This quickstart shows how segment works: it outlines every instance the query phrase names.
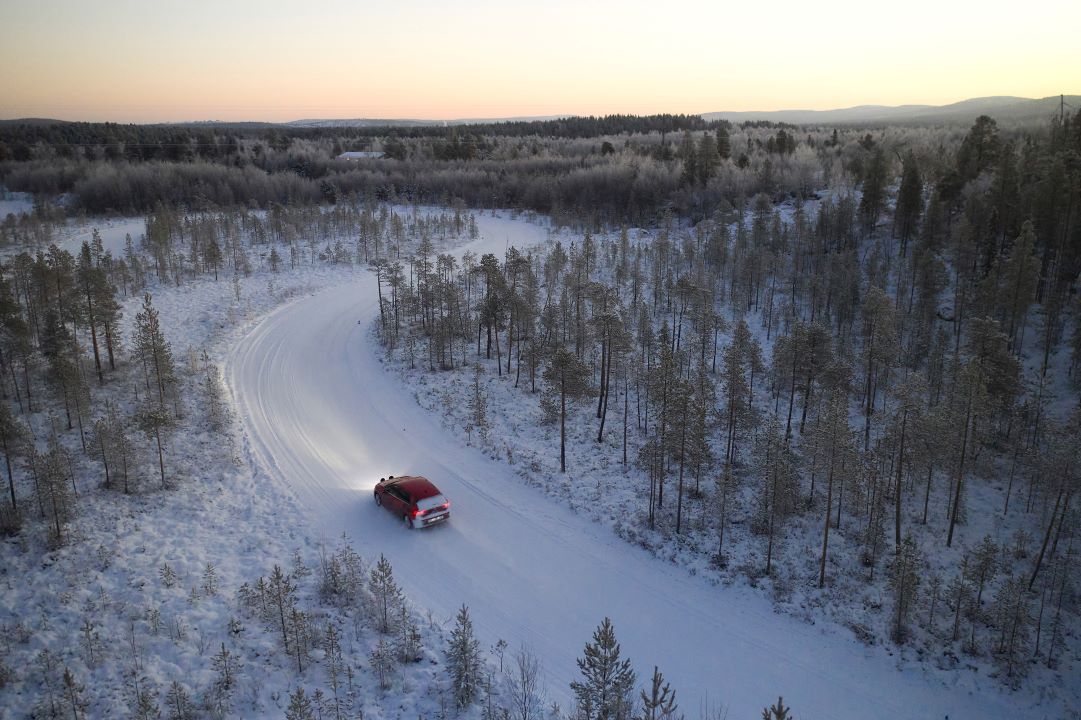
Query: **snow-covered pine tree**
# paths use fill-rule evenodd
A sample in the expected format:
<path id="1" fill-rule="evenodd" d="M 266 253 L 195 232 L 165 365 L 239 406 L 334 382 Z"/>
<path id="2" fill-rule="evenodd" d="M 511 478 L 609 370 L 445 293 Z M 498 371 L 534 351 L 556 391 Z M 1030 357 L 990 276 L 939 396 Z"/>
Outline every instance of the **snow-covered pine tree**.
<path id="1" fill-rule="evenodd" d="M 342 713 L 340 693 L 345 667 L 345 659 L 343 655 L 338 632 L 333 623 L 328 623 L 323 634 L 322 642 L 324 653 L 324 666 L 327 676 L 327 680 L 332 692 L 332 698 L 335 720 L 341 720 Z"/>
<path id="2" fill-rule="evenodd" d="M 87 716 L 85 714 L 88 704 L 85 697 L 86 686 L 78 682 L 69 667 L 65 666 L 62 678 L 65 699 L 67 707 L 71 712 L 73 720 L 78 720 Z"/>
<path id="3" fill-rule="evenodd" d="M 0 450 L 4 455 L 8 492 L 9 508 L 0 505 L 0 532 L 13 531 L 19 527 L 19 514 L 13 469 L 13 461 L 25 456 L 31 449 L 29 430 L 24 423 L 13 415 L 7 401 L 0 404 Z"/>
<path id="4" fill-rule="evenodd" d="M 783 697 L 779 697 L 777 703 L 763 709 L 762 720 L 792 720 L 791 712 L 791 708 L 784 705 L 783 701 Z"/>
<path id="5" fill-rule="evenodd" d="M 185 686 L 174 679 L 166 693 L 165 700 L 168 720 L 194 720 L 196 709 L 192 702 L 190 694 Z"/>
<path id="6" fill-rule="evenodd" d="M 215 691 L 224 699 L 226 705 L 237 682 L 238 665 L 239 661 L 234 653 L 228 650 L 223 642 L 220 646 L 220 650 L 212 657 L 212 665 L 216 673 L 214 684 Z"/>
<path id="7" fill-rule="evenodd" d="M 488 443 L 490 428 L 487 412 L 488 398 L 481 379 L 483 371 L 479 363 L 474 365 L 473 372 L 472 388 L 468 403 L 470 426 L 478 435 L 483 443 Z"/>
<path id="8" fill-rule="evenodd" d="M 480 646 L 474 634 L 472 623 L 467 606 L 463 605 L 456 617 L 456 623 L 451 633 L 447 655 L 448 671 L 456 705 L 460 709 L 467 707 L 475 700 L 479 689 L 481 665 Z"/>
<path id="9" fill-rule="evenodd" d="M 291 639 L 288 630 L 288 619 L 295 607 L 296 599 L 296 589 L 289 575 L 285 573 L 279 565 L 274 565 L 266 587 L 268 614 L 281 629 L 284 647 L 289 651 Z"/>
<path id="10" fill-rule="evenodd" d="M 399 604 L 400 619 L 397 627 L 398 633 L 395 646 L 395 651 L 400 662 L 418 662 L 421 658 L 421 635 L 408 604 L 402 600 Z"/>
<path id="11" fill-rule="evenodd" d="M 285 715 L 286 720 L 316 720 L 316 716 L 312 701 L 308 696 L 303 686 L 299 686 L 290 696 L 290 700 Z"/>
<path id="12" fill-rule="evenodd" d="M 640 690 L 641 714 L 638 720 L 672 720 L 676 717 L 677 705 L 675 691 L 671 690 L 669 683 L 665 681 L 657 666 L 655 666 L 652 677 L 649 694 L 645 689 Z"/>
<path id="13" fill-rule="evenodd" d="M 589 395 L 589 385 L 590 371 L 588 366 L 571 351 L 561 346 L 552 354 L 549 365 L 542 376 L 559 397 L 560 443 L 560 472 L 566 474 L 566 428 L 567 400 Z"/>
<path id="14" fill-rule="evenodd" d="M 67 524 L 74 517 L 75 497 L 69 474 L 69 458 L 55 435 L 50 438 L 47 452 L 43 454 L 34 452 L 35 459 L 33 463 L 37 477 L 38 502 L 47 517 L 50 537 L 53 542 L 61 543 L 65 540 L 64 530 Z"/>
<path id="15" fill-rule="evenodd" d="M 373 611 L 377 629 L 382 633 L 388 633 L 390 627 L 389 620 L 393 610 L 401 600 L 401 591 L 394 578 L 390 562 L 381 554 L 379 560 L 371 571 L 370 577 L 369 588 L 374 598 Z"/>
<path id="16" fill-rule="evenodd" d="M 295 659 L 297 663 L 298 674 L 303 676 L 304 668 L 304 661 L 307 657 L 311 643 L 311 624 L 307 613 L 301 611 L 294 605 L 286 617 L 287 634 L 290 641 L 287 645 L 287 649 Z"/>
<path id="17" fill-rule="evenodd" d="M 214 364 L 209 362 L 204 351 L 205 378 L 203 382 L 203 393 L 206 404 L 206 415 L 211 431 L 220 432 L 226 427 L 228 412 L 223 398 L 221 374 L 220 369 Z"/>
<path id="18" fill-rule="evenodd" d="M 173 352 L 162 331 L 157 310 L 154 308 L 151 294 L 145 293 L 141 311 L 137 313 L 133 341 L 133 348 L 143 367 L 146 389 L 158 406 L 165 407 L 175 388 L 177 380 Z"/>
<path id="19" fill-rule="evenodd" d="M 147 394 L 137 415 L 138 424 L 149 439 L 153 438 L 156 442 L 162 486 L 166 485 L 164 463 L 164 436 L 176 423 L 166 404 L 169 399 L 174 401 L 174 411 L 179 409 L 178 398 L 175 397 L 177 380 L 172 350 L 161 329 L 157 311 L 153 306 L 151 294 L 145 293 L 142 310 L 136 315 L 136 325 L 133 341 L 134 350 L 142 365 Z"/>
<path id="20" fill-rule="evenodd" d="M 379 680 L 380 688 L 385 689 L 389 687 L 390 682 L 395 666 L 395 662 L 393 650 L 387 642 L 385 638 L 380 637 L 377 644 L 369 656 L 369 661 L 373 670 L 376 674 Z"/>
<path id="21" fill-rule="evenodd" d="M 1032 655 L 1029 645 L 1031 627 L 1033 623 L 1029 593 L 1024 578 L 1010 575 L 1000 586 L 994 601 L 994 616 L 999 635 L 995 650 L 997 658 L 1009 681 L 1013 682 L 1017 675 L 1024 674 L 1027 668 L 1026 660 Z"/>
<path id="22" fill-rule="evenodd" d="M 924 562 L 922 553 L 912 535 L 907 534 L 892 561 L 889 573 L 889 584 L 893 592 L 893 616 L 891 633 L 895 642 L 901 644 L 906 641 L 908 634 L 908 623 L 911 612 L 918 596 L 918 590 Z"/>
<path id="23" fill-rule="evenodd" d="M 570 686 L 576 697 L 576 711 L 578 720 L 627 720 L 633 708 L 632 694 L 636 678 L 629 659 L 620 659 L 620 647 L 616 639 L 611 619 L 605 617 L 599 627 L 594 631 L 592 642 L 585 645 L 583 657 L 576 660 L 583 680 L 572 682 Z"/>

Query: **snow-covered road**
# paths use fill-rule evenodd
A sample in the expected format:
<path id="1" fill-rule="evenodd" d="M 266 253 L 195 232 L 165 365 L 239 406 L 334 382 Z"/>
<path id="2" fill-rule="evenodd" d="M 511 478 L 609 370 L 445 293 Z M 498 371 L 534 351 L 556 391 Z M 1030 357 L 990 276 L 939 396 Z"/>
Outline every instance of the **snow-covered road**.
<path id="1" fill-rule="evenodd" d="M 627 544 L 587 518 L 576 515 L 524 483 L 504 464 L 452 440 L 383 369 L 367 330 L 378 312 L 373 277 L 294 301 L 265 317 L 230 353 L 225 371 L 253 452 L 270 482 L 285 483 L 310 512 L 307 534 L 332 540 L 344 531 L 363 554 L 388 556 L 402 585 L 415 601 L 447 620 L 464 603 L 469 606 L 484 647 L 503 637 L 513 650 L 524 642 L 539 656 L 547 684 L 564 708 L 570 706 L 568 684 L 576 675 L 575 659 L 604 615 L 612 617 L 625 654 L 635 661 L 641 683 L 656 663 L 677 691 L 683 713 L 696 718 L 703 703 L 727 706 L 731 720 L 760 717 L 761 708 L 782 693 L 800 718 L 819 720 L 876 717 L 926 719 L 1042 717 L 1042 713 L 1014 706 L 1007 693 L 971 693 L 968 687 L 944 687 L 935 676 L 899 671 L 882 648 L 865 648 L 846 635 L 828 634 L 794 619 L 773 613 L 767 601 L 745 589 L 716 587 Z M 423 531 L 409 531 L 372 501 L 375 480 L 389 474 L 423 474 L 434 480 L 453 502 L 451 523 Z M 468 250 L 503 252 L 503 238 L 496 242 L 480 240 Z"/>

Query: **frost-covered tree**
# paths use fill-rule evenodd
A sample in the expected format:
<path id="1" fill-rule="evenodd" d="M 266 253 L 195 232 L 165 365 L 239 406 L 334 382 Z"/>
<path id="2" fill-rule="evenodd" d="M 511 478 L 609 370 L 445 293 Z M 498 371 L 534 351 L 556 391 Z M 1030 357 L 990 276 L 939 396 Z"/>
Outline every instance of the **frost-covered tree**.
<path id="1" fill-rule="evenodd" d="M 1033 621 L 1030 606 L 1029 592 L 1024 579 L 1016 576 L 1010 576 L 1001 584 L 995 597 L 993 612 L 999 635 L 995 650 L 998 661 L 1005 671 L 1006 677 L 1012 679 L 1019 674 L 1024 674 L 1027 665 L 1026 661 L 1032 654 L 1029 644 L 1030 640 L 1030 631 Z"/>
<path id="2" fill-rule="evenodd" d="M 472 622 L 467 608 L 464 604 L 457 614 L 455 626 L 451 632 L 447 655 L 448 671 L 456 705 L 459 709 L 467 707 L 476 699 L 481 677 L 481 666 L 480 645 L 474 634 Z"/>
<path id="3" fill-rule="evenodd" d="M 316 720 L 316 711 L 313 705 L 312 699 L 308 696 L 303 686 L 299 686 L 290 696 L 289 704 L 286 710 L 285 716 L 286 720 Z"/>
<path id="4" fill-rule="evenodd" d="M 153 306 L 151 295 L 146 292 L 141 310 L 136 316 L 135 327 L 132 344 L 135 354 L 142 366 L 146 390 L 149 395 L 148 402 L 163 410 L 175 391 L 177 380 L 174 358 L 171 346 L 166 339 L 161 327 L 157 310 Z"/>
<path id="5" fill-rule="evenodd" d="M 644 688 L 640 692 L 641 713 L 637 720 L 673 720 L 676 716 L 677 709 L 676 694 L 670 687 L 669 683 L 665 681 L 657 666 L 655 665 L 648 694 Z"/>
<path id="6" fill-rule="evenodd" d="M 764 708 L 762 714 L 762 720 L 792 720 L 791 708 L 783 704 L 783 697 L 779 697 L 777 703 L 771 706 Z"/>
<path id="7" fill-rule="evenodd" d="M 421 634 L 411 611 L 407 603 L 403 601 L 399 603 L 399 619 L 395 644 L 395 649 L 398 659 L 402 662 L 418 662 L 421 658 Z"/>
<path id="8" fill-rule="evenodd" d="M 616 639 L 613 625 L 607 616 L 594 632 L 592 641 L 585 646 L 584 655 L 576 661 L 583 679 L 570 683 L 576 699 L 576 717 L 580 720 L 627 720 L 633 709 L 633 691 L 636 679 L 630 660 L 620 658 L 620 647 Z"/>
<path id="9" fill-rule="evenodd" d="M 382 554 L 370 573 L 369 588 L 374 600 L 373 607 L 377 629 L 382 633 L 389 633 L 391 614 L 395 606 L 401 602 L 401 591 L 393 575 L 393 570 L 389 561 Z"/>
<path id="10" fill-rule="evenodd" d="M 324 666 L 327 676 L 327 681 L 331 688 L 334 716 L 336 720 L 340 720 L 342 715 L 340 692 L 342 684 L 342 679 L 346 669 L 346 663 L 340 641 L 340 635 L 333 623 L 328 623 L 322 637 L 322 645 L 324 653 Z"/>
<path id="11" fill-rule="evenodd" d="M 513 667 L 509 668 L 511 675 L 509 686 L 510 704 L 508 715 L 512 720 L 540 720 L 543 716 L 545 697 L 538 658 L 528 649 L 522 646 L 515 654 Z"/>
<path id="12" fill-rule="evenodd" d="M 69 474 L 70 462 L 67 452 L 60 444 L 58 439 L 54 434 L 49 441 L 47 453 L 35 453 L 33 463 L 35 469 L 38 503 L 48 519 L 51 540 L 61 544 L 65 538 L 64 530 L 74 516 L 75 506 L 75 496 L 71 478 Z"/>
<path id="13" fill-rule="evenodd" d="M 589 395 L 589 383 L 590 372 L 587 365 L 568 349 L 561 347 L 553 353 L 548 367 L 544 373 L 544 379 L 559 397 L 560 439 L 560 472 L 566 473 L 566 412 L 567 400 Z"/>
<path id="14" fill-rule="evenodd" d="M 483 371 L 479 363 L 474 365 L 472 391 L 468 401 L 468 406 L 470 421 L 470 428 L 477 433 L 483 442 L 487 442 L 491 430 L 487 412 L 488 398 L 482 382 Z"/>
<path id="15" fill-rule="evenodd" d="M 380 688 L 385 689 L 389 687 L 391 678 L 395 668 L 395 660 L 393 651 L 387 640 L 381 636 L 369 656 L 369 661 L 372 668 L 379 680 Z"/>
<path id="16" fill-rule="evenodd" d="M 29 430 L 24 423 L 13 415 L 7 402 L 0 402 L 0 450 L 4 455 L 5 466 L 13 527 L 17 527 L 18 508 L 13 469 L 13 461 L 25 456 L 31 447 Z"/>
<path id="17" fill-rule="evenodd" d="M 169 720 L 192 720 L 196 715 L 196 710 L 188 690 L 184 685 L 175 680 L 170 685 L 165 698 L 166 709 Z"/>
<path id="18" fill-rule="evenodd" d="M 910 533 L 905 538 L 891 562 L 889 572 L 889 585 L 893 592 L 893 612 L 892 635 L 895 642 L 904 644 L 908 635 L 908 622 L 916 600 L 924 563 L 922 553 Z"/>
<path id="19" fill-rule="evenodd" d="M 296 588 L 291 578 L 279 565 L 275 564 L 265 585 L 269 614 L 281 630 L 284 646 L 288 651 L 290 647 L 290 637 L 288 625 L 288 619 L 295 608 L 296 598 Z"/>

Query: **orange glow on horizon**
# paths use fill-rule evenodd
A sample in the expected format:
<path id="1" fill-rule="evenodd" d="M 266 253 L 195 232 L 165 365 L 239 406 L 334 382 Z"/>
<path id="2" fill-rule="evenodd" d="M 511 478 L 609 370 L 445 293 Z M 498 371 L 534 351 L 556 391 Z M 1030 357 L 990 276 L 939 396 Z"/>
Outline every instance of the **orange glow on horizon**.
<path id="1" fill-rule="evenodd" d="M 577 3 L 561 0 L 535 4 L 470 0 L 452 5 L 426 0 L 392 3 L 331 1 L 299 8 L 294 3 L 245 0 L 230 3 L 116 0 L 91 4 L 74 0 L 5 0 L 0 16 L 0 118 L 34 117 L 131 122 L 210 120 L 286 121 L 304 118 L 419 118 L 432 120 L 552 115 L 837 108 L 863 104 L 943 104 L 986 95 L 1040 97 L 1078 91 L 1081 46 L 1074 35 L 1081 22 L 1081 3 L 1039 0 L 1019 11 L 1015 3 L 989 0 L 976 9 L 913 0 L 902 14 L 851 0 L 822 4 L 782 2 L 763 10 L 698 1 L 663 7 L 641 1 Z"/>

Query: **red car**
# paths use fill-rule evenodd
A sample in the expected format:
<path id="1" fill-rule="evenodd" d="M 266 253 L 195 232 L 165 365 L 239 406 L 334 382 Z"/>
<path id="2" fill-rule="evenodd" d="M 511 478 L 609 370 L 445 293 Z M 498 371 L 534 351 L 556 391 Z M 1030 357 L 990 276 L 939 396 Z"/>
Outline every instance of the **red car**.
<path id="1" fill-rule="evenodd" d="M 449 500 L 426 478 L 419 476 L 381 477 L 374 490 L 375 502 L 402 519 L 408 528 L 420 528 L 446 521 L 449 517 Z"/>

